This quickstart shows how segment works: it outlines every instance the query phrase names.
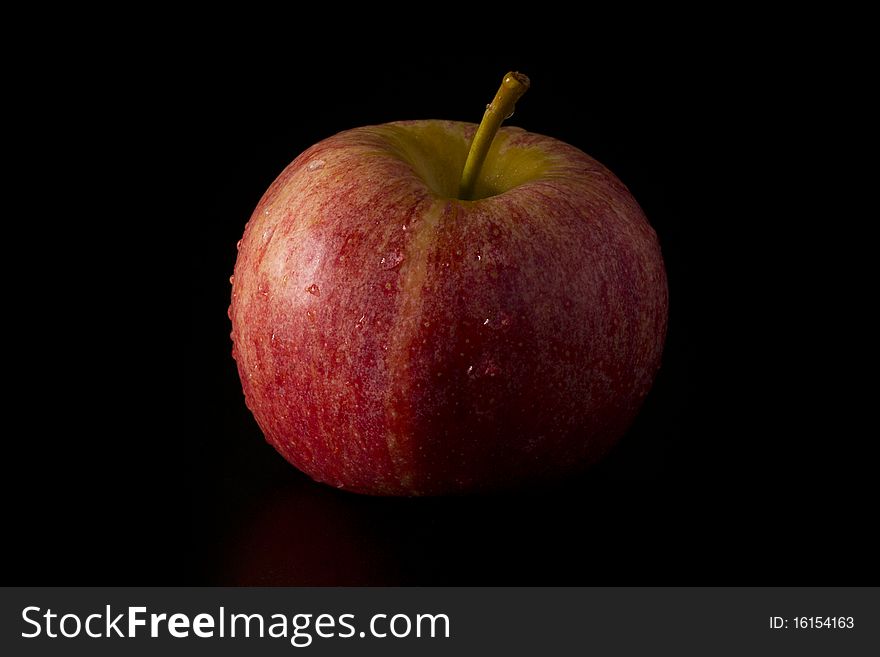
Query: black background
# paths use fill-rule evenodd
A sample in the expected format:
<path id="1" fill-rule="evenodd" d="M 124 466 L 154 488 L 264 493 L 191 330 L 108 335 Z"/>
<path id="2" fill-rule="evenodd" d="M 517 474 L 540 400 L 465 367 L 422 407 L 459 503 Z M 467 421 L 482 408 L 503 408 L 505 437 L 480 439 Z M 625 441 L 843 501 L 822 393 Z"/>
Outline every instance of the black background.
<path id="1" fill-rule="evenodd" d="M 8 520 L 14 551 L 8 579 L 26 584 L 416 584 L 421 585 L 858 584 L 869 561 L 870 486 L 855 430 L 824 415 L 829 398 L 811 393 L 817 347 L 790 350 L 800 330 L 777 320 L 802 293 L 777 247 L 790 222 L 774 192 L 782 182 L 758 173 L 757 162 L 775 161 L 779 143 L 754 130 L 751 100 L 763 91 L 743 63 L 708 58 L 701 44 L 591 48 L 545 46 L 530 53 L 442 57 L 403 45 L 384 54 L 360 43 L 338 61 L 303 42 L 262 54 L 255 39 L 188 53 L 169 70 L 143 66 L 151 84 L 128 95 L 126 119 L 111 125 L 130 160 L 111 160 L 124 204 L 85 236 L 111 234 L 119 247 L 80 261 L 64 321 L 89 327 L 62 345 L 50 387 L 38 373 L 33 387 L 55 403 L 32 414 L 33 430 L 12 443 L 9 462 L 22 482 Z M 539 489 L 468 498 L 386 499 L 355 496 L 312 483 L 269 448 L 245 406 L 231 353 L 227 309 L 236 242 L 262 193 L 288 162 L 312 143 L 347 128 L 399 119 L 436 118 L 478 121 L 507 69 L 521 70 L 533 80 L 511 123 L 574 144 L 611 168 L 633 192 L 658 234 L 669 273 L 671 315 L 663 367 L 636 424 L 604 462 L 578 478 Z M 57 331 L 47 330 L 46 350 L 58 345 Z"/>

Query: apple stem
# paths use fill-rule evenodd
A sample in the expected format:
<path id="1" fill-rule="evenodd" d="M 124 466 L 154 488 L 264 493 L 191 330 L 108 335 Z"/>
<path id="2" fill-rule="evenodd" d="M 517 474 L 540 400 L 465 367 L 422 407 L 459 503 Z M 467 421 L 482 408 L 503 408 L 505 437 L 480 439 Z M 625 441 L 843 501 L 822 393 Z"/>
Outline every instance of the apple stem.
<path id="1" fill-rule="evenodd" d="M 492 102 L 488 105 L 470 146 L 462 174 L 459 191 L 459 198 L 469 200 L 473 193 L 476 182 L 495 136 L 502 122 L 511 116 L 514 110 L 517 100 L 526 92 L 530 85 L 529 79 L 526 75 L 516 72 L 509 72 L 504 77 L 499 89 Z"/>

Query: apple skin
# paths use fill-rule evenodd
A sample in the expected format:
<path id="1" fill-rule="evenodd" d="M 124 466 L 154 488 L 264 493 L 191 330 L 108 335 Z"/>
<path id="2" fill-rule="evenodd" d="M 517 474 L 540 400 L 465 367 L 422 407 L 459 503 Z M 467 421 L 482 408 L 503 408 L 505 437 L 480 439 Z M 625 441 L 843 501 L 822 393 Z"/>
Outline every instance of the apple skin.
<path id="1" fill-rule="evenodd" d="M 432 495 L 502 488 L 572 473 L 600 459 L 631 424 L 659 368 L 666 330 L 668 297 L 665 270 L 656 236 L 630 192 L 610 171 L 578 149 L 554 139 L 513 128 L 501 128 L 491 147 L 472 201 L 456 200 L 458 180 L 475 124 L 440 121 L 412 121 L 353 129 L 323 140 L 298 156 L 269 188 L 252 215 L 239 246 L 230 310 L 233 350 L 247 403 L 267 439 L 287 460 L 317 481 L 355 492 L 380 495 Z"/>

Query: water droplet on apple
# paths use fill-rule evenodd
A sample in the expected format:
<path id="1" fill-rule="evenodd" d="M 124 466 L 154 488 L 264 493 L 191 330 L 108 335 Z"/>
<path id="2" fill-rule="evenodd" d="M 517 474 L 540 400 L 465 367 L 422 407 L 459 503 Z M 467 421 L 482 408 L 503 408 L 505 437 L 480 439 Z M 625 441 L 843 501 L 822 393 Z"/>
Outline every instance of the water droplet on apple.
<path id="1" fill-rule="evenodd" d="M 230 320 L 232 319 L 232 306 L 230 305 L 227 310 L 227 315 Z"/>
<path id="2" fill-rule="evenodd" d="M 243 240 L 239 239 L 236 245 L 236 249 L 239 250 L 240 250 L 241 245 Z"/>
<path id="3" fill-rule="evenodd" d="M 315 296 L 319 296 L 320 294 L 320 290 L 318 285 L 313 283 L 305 289 L 307 292 Z"/>
<path id="4" fill-rule="evenodd" d="M 476 257 L 477 261 L 481 261 L 481 254 L 477 254 Z"/>
<path id="5" fill-rule="evenodd" d="M 385 270 L 393 269 L 400 265 L 404 261 L 404 256 L 398 252 L 392 252 L 380 259 L 380 266 Z"/>
<path id="6" fill-rule="evenodd" d="M 486 318 L 483 323 L 484 326 L 488 325 L 490 321 L 490 318 Z"/>
<path id="7" fill-rule="evenodd" d="M 234 284 L 234 274 L 229 277 L 229 282 L 230 284 Z"/>
<path id="8" fill-rule="evenodd" d="M 317 159 L 309 162 L 307 166 L 307 171 L 313 171 L 318 170 L 323 168 L 325 164 L 325 161 L 321 159 Z"/>

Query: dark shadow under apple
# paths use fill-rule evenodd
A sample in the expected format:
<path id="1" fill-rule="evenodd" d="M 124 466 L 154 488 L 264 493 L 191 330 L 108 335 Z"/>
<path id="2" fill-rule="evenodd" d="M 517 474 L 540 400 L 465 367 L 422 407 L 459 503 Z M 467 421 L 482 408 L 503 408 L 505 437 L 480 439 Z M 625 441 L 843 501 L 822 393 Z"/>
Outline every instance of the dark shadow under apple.
<path id="1" fill-rule="evenodd" d="M 271 586 L 487 585 L 599 584 L 642 572 L 647 575 L 680 560 L 681 553 L 671 558 L 663 547 L 663 536 L 674 528 L 669 524 L 670 505 L 681 504 L 656 496 L 656 484 L 645 478 L 644 469 L 630 473 L 634 453 L 642 452 L 643 434 L 637 421 L 630 440 L 624 439 L 606 460 L 584 472 L 561 481 L 501 493 L 431 498 L 391 498 L 357 495 L 319 484 L 290 468 L 282 468 L 244 510 L 224 542 L 213 583 L 220 585 Z M 650 468 L 651 454 L 640 467 Z"/>

